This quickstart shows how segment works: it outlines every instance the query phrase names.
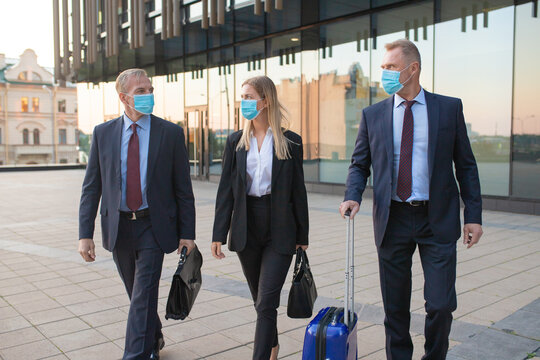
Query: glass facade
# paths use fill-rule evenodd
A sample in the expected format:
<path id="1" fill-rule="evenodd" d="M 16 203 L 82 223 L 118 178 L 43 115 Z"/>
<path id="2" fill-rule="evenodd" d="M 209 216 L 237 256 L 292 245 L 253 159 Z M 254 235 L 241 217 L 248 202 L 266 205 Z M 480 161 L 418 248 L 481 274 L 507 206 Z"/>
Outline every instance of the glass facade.
<path id="1" fill-rule="evenodd" d="M 153 19 L 156 25 L 143 49 L 131 50 L 124 41 L 113 65 L 106 65 L 105 58 L 79 72 L 79 80 L 97 83 L 98 87 L 79 87 L 79 105 L 96 113 L 79 113 L 82 130 L 88 133 L 96 123 L 119 114 L 121 110 L 115 95 L 113 80 L 118 71 L 133 66 L 144 67 L 152 77 L 156 96 L 155 114 L 184 127 L 193 176 L 204 178 L 220 174 L 224 145 L 228 134 L 244 126 L 239 111 L 241 85 L 248 77 L 265 74 L 275 82 L 280 100 L 287 109 L 291 129 L 302 136 L 304 145 L 304 164 L 306 181 L 317 183 L 344 184 L 363 109 L 388 97 L 380 85 L 381 65 L 386 43 L 406 36 L 416 44 L 422 56 L 421 83 L 425 90 L 462 99 L 469 137 L 478 163 L 483 194 L 515 198 L 540 199 L 540 111 L 538 104 L 540 70 L 534 61 L 540 57 L 537 43 L 540 33 L 537 1 L 487 0 L 366 1 L 284 0 L 284 10 L 254 16 L 254 1 L 227 1 L 224 25 L 202 31 L 200 1 L 192 1 L 182 6 L 185 23 L 180 37 L 161 41 L 159 15 Z M 103 105 L 95 107 L 83 105 L 97 91 L 102 93 Z"/>

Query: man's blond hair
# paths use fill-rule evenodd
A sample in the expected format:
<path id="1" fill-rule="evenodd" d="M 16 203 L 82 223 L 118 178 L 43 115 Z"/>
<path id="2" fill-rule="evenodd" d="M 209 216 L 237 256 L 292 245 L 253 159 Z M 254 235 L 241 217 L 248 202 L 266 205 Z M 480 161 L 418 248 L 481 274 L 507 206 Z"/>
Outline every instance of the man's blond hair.
<path id="1" fill-rule="evenodd" d="M 139 80 L 141 76 L 147 76 L 147 74 L 145 70 L 137 68 L 133 68 L 125 70 L 124 71 L 120 73 L 116 79 L 116 84 L 115 86 L 118 93 L 126 93 L 128 92 L 127 85 L 131 77 L 136 77 L 137 81 Z"/>
<path id="2" fill-rule="evenodd" d="M 413 42 L 407 39 L 400 39 L 386 44 L 385 47 L 387 51 L 397 48 L 401 48 L 402 54 L 410 63 L 415 61 L 419 63 L 419 67 L 421 68 L 421 58 L 419 50 Z"/>

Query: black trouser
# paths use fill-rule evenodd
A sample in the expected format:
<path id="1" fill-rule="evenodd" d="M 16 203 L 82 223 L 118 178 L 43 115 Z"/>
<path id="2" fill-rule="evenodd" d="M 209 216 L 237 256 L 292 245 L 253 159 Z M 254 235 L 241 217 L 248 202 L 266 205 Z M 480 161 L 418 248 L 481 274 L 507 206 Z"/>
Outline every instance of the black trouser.
<path id="1" fill-rule="evenodd" d="M 270 197 L 255 198 L 247 196 L 247 213 L 248 227 L 246 248 L 238 254 L 246 278 L 253 298 L 257 316 L 253 356 L 253 360 L 266 360 L 270 358 L 271 349 L 278 344 L 277 319 L 277 309 L 280 303 L 280 294 L 292 260 L 292 255 L 285 255 L 277 253 L 273 248 L 271 242 L 270 219 Z"/>
<path id="2" fill-rule="evenodd" d="M 380 280 L 385 313 L 386 351 L 387 359 L 398 360 L 408 360 L 412 358 L 413 346 L 409 331 L 410 325 L 410 304 L 412 283 L 411 276 L 412 256 L 418 244 L 424 275 L 424 294 L 426 315 L 425 326 L 425 354 L 422 359 L 427 360 L 445 360 L 448 349 L 448 337 L 451 329 L 452 313 L 456 308 L 456 293 L 455 289 L 456 269 L 456 242 L 442 242 L 434 236 L 429 226 L 427 206 L 414 207 L 409 205 L 392 201 L 389 219 L 382 245 L 378 249 Z"/>
<path id="3" fill-rule="evenodd" d="M 157 311 L 159 282 L 161 274 L 164 253 L 157 243 L 154 237 L 149 216 L 136 220 L 130 220 L 121 215 L 117 242 L 113 252 L 113 258 L 131 301 L 128 316 L 125 344 L 123 359 L 148 359 L 157 338 L 162 336 L 161 330 L 162 326 Z"/>

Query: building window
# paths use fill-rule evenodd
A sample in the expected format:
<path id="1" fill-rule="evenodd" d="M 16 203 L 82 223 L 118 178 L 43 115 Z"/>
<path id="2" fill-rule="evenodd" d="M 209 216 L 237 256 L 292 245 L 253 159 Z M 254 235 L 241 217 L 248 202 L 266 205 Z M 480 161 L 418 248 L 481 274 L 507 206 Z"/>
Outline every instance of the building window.
<path id="1" fill-rule="evenodd" d="M 24 112 L 28 112 L 28 97 L 22 97 L 21 100 L 21 111 Z"/>
<path id="2" fill-rule="evenodd" d="M 28 145 L 29 143 L 29 133 L 28 129 L 24 129 L 23 132 L 23 143 L 24 145 Z"/>
<path id="3" fill-rule="evenodd" d="M 58 112 L 63 113 L 67 112 L 66 111 L 66 100 L 64 99 L 58 101 Z"/>
<path id="4" fill-rule="evenodd" d="M 32 100 L 32 111 L 35 112 L 39 112 L 39 97 L 33 97 Z"/>
<path id="5" fill-rule="evenodd" d="M 34 129 L 33 134 L 33 142 L 35 145 L 39 145 L 40 143 L 40 133 L 39 129 Z"/>
<path id="6" fill-rule="evenodd" d="M 42 79 L 41 75 L 37 74 L 39 73 L 33 72 L 32 73 L 32 80 L 35 81 L 42 81 Z"/>
<path id="7" fill-rule="evenodd" d="M 20 74 L 19 72 L 18 79 L 19 80 L 26 81 L 27 79 L 27 73 L 25 72 L 21 72 Z"/>
<path id="8" fill-rule="evenodd" d="M 67 144 L 67 134 L 66 129 L 59 129 L 59 144 Z"/>

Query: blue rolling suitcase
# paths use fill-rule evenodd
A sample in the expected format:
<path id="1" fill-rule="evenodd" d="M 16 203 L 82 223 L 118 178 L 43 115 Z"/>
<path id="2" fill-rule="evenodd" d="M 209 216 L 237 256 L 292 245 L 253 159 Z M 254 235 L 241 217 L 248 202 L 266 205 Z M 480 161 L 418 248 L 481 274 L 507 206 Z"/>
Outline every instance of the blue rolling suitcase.
<path id="1" fill-rule="evenodd" d="M 307 327 L 304 340 L 302 360 L 357 360 L 357 316 L 354 312 L 354 223 L 347 214 L 347 238 L 346 255 L 345 288 L 345 308 L 328 307 L 321 310 Z"/>

